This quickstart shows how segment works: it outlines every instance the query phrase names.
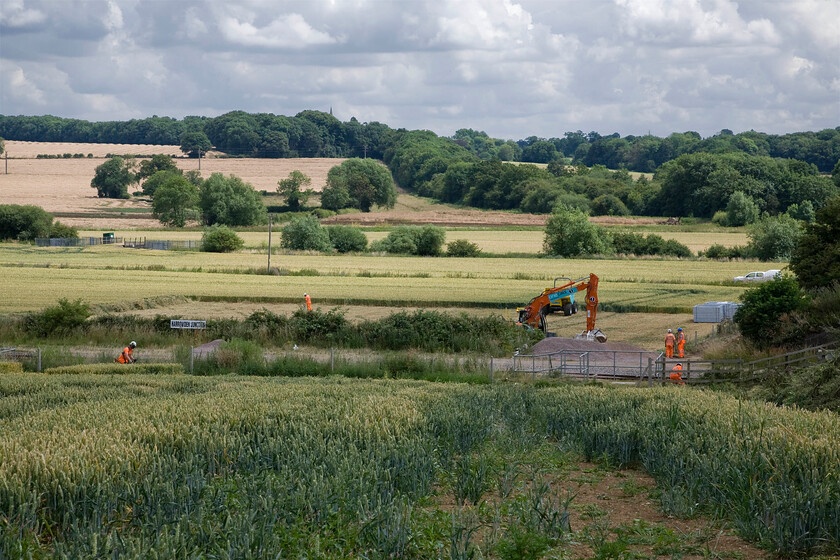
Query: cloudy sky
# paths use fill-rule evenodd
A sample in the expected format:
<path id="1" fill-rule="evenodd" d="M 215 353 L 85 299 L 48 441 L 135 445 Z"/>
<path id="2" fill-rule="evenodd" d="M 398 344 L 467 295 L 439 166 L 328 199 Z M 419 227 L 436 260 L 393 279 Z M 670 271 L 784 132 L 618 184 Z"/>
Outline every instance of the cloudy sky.
<path id="1" fill-rule="evenodd" d="M 317 0 L 293 1 L 93 0 L 0 0 L 0 115 L 54 115 L 98 121 L 162 116 L 217 115 L 233 110 L 293 115 L 305 109 L 332 110 L 340 120 L 380 121 L 394 127 L 432 130 L 447 137 L 460 128 L 474 128 L 499 138 L 552 137 L 571 130 L 665 135 L 677 131 L 696 130 L 706 137 L 724 128 L 780 133 L 840 126 L 840 0 Z"/>

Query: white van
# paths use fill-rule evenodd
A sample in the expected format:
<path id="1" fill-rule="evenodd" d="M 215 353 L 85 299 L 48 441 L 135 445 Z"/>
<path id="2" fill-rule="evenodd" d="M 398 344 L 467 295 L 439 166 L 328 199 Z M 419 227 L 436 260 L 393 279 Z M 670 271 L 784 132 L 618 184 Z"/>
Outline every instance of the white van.
<path id="1" fill-rule="evenodd" d="M 770 269 L 772 270 L 751 272 L 744 276 L 739 276 L 734 278 L 734 282 L 762 282 L 781 277 L 781 270 L 775 269 Z"/>

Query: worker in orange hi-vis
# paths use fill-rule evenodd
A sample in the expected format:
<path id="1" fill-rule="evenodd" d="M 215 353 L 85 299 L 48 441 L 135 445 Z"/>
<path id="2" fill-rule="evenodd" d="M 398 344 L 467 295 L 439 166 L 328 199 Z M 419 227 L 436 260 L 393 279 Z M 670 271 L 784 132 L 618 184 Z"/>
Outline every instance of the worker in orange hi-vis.
<path id="1" fill-rule="evenodd" d="M 666 358 L 673 358 L 674 349 L 675 337 L 671 329 L 668 329 L 665 338 L 665 350 Z"/>
<path id="2" fill-rule="evenodd" d="M 127 347 L 125 347 L 119 357 L 115 359 L 116 362 L 126 364 L 133 363 L 137 360 L 133 356 L 133 350 L 136 346 L 136 341 L 131 341 Z"/>
<path id="3" fill-rule="evenodd" d="M 311 297 L 307 294 L 309 293 L 304 293 L 305 302 L 307 310 L 308 311 L 312 311 Z"/>
<path id="4" fill-rule="evenodd" d="M 678 328 L 676 337 L 678 358 L 684 358 L 685 334 L 682 328 Z"/>
<path id="5" fill-rule="evenodd" d="M 669 377 L 671 381 L 677 384 L 681 385 L 685 385 L 681 377 L 682 365 L 681 363 L 677 363 L 674 367 Z"/>

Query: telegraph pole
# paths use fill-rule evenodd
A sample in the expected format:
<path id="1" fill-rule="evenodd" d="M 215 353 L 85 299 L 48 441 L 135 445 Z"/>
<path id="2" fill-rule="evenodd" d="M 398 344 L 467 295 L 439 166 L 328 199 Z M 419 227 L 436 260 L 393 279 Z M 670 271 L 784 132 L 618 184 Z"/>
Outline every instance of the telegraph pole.
<path id="1" fill-rule="evenodd" d="M 271 247 L 272 225 L 272 216 L 273 215 L 269 214 L 268 245 L 268 261 L 267 274 L 271 274 L 270 259 L 271 261 Z"/>

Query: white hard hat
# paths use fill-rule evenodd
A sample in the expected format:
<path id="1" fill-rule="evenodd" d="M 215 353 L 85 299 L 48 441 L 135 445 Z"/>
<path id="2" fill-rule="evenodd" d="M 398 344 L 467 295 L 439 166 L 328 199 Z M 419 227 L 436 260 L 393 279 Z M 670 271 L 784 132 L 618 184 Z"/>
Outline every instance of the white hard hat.
<path id="1" fill-rule="evenodd" d="M 131 341 L 129 345 L 129 346 L 134 347 L 138 346 L 136 345 L 138 344 L 134 341 Z"/>
<path id="2" fill-rule="evenodd" d="M 670 329 L 668 329 L 667 332 L 670 333 L 673 331 Z"/>
<path id="3" fill-rule="evenodd" d="M 306 295 L 306 292 L 303 292 L 303 295 Z"/>

